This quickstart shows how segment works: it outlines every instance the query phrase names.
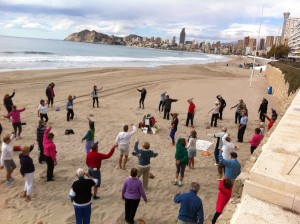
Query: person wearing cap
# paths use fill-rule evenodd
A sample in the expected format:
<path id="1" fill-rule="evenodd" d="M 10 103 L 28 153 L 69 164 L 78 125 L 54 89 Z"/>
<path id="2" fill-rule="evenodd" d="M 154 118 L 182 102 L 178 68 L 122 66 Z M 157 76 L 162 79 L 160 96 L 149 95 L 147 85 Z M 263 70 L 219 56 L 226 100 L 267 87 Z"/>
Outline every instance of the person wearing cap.
<path id="1" fill-rule="evenodd" d="M 219 101 L 215 101 L 215 105 L 208 113 L 208 114 L 212 111 L 211 123 L 210 126 L 212 127 L 214 123 L 214 127 L 217 127 L 217 120 L 219 117 L 219 110 L 220 108 Z"/>
<path id="2" fill-rule="evenodd" d="M 95 179 L 91 179 L 93 178 L 81 168 L 79 168 L 76 173 L 78 179 L 73 182 L 71 188 L 69 195 L 73 204 L 75 212 L 76 224 L 88 224 L 90 223 L 91 213 L 91 200 L 92 196 L 91 191 L 92 187 L 96 186 L 99 180 Z M 87 178 L 84 177 L 86 176 Z"/>
<path id="3" fill-rule="evenodd" d="M 141 96 L 139 102 L 139 107 L 140 109 L 142 104 L 143 107 L 142 107 L 144 110 L 144 101 L 146 97 L 147 92 L 145 88 L 140 89 L 142 90 L 138 89 L 137 89 L 140 93 L 141 91 Z"/>
<path id="4" fill-rule="evenodd" d="M 196 107 L 194 103 L 193 102 L 193 98 L 189 99 L 187 101 L 189 104 L 187 116 L 186 123 L 187 128 L 189 124 L 189 121 L 191 121 L 191 127 L 194 128 L 193 123 L 195 113 L 195 109 Z"/>
<path id="5" fill-rule="evenodd" d="M 132 131 L 130 132 L 128 132 L 129 127 L 127 126 L 129 125 L 124 125 L 123 128 L 123 132 L 120 132 L 117 136 L 115 142 L 118 146 L 118 148 L 120 151 L 119 164 L 119 168 L 125 170 L 126 165 L 128 158 L 130 141 L 131 137 L 138 131 L 137 127 L 133 125 L 132 127 Z M 122 167 L 123 156 L 125 157 L 124 160 L 123 166 Z"/>
<path id="6" fill-rule="evenodd" d="M 99 89 L 98 90 L 96 85 L 94 85 L 93 90 L 91 93 L 91 96 L 93 100 L 93 109 L 95 106 L 95 102 L 97 102 L 97 108 L 99 108 L 99 103 L 98 94 L 103 88 L 103 86 Z"/>
<path id="7" fill-rule="evenodd" d="M 19 154 L 20 164 L 21 165 L 20 172 L 23 177 L 25 177 L 25 185 L 24 189 L 23 198 L 26 198 L 26 201 L 30 201 L 33 189 L 34 176 L 35 166 L 34 166 L 32 158 L 29 155 L 32 150 L 33 150 L 34 146 L 34 144 L 33 143 L 30 147 L 26 146 L 22 147 L 22 152 L 23 153 Z"/>
<path id="8" fill-rule="evenodd" d="M 89 122 L 89 129 L 84 137 L 83 137 L 81 141 L 82 143 L 85 139 L 86 140 L 85 149 L 86 153 L 89 153 L 91 148 L 92 144 L 94 144 L 95 127 L 95 122 L 90 120 L 88 117 L 87 118 Z"/>
<path id="9" fill-rule="evenodd" d="M 175 102 L 179 100 L 177 99 L 173 99 L 169 98 L 169 95 L 166 95 L 165 104 L 164 110 L 164 114 L 163 119 L 165 119 L 169 120 L 169 114 L 171 110 L 172 101 L 173 102 Z"/>
<path id="10" fill-rule="evenodd" d="M 231 152 L 230 155 L 230 159 L 228 160 L 224 159 L 222 154 L 222 150 L 220 150 L 219 157 L 219 163 L 221 163 L 225 165 L 225 171 L 224 178 L 227 178 L 233 180 L 232 182 L 234 182 L 234 181 L 240 173 L 241 171 L 241 166 L 238 160 L 237 159 L 237 153 L 235 152 Z"/>
<path id="11" fill-rule="evenodd" d="M 230 108 L 230 110 L 234 108 L 236 108 L 235 117 L 235 123 L 236 125 L 238 121 L 240 124 L 240 120 L 242 116 L 242 111 L 247 111 L 246 105 L 243 101 L 243 99 L 240 99 L 238 104 L 237 104 L 234 106 Z"/>
<path id="12" fill-rule="evenodd" d="M 221 95 L 219 95 L 215 97 L 218 99 L 220 105 L 219 114 L 219 119 L 222 120 L 223 110 L 224 110 L 226 106 L 226 102 Z"/>
<path id="13" fill-rule="evenodd" d="M 243 137 L 247 126 L 248 120 L 248 118 L 246 112 L 242 112 L 242 117 L 241 117 L 239 126 L 238 130 L 237 139 L 238 137 L 238 142 L 242 143 L 243 141 Z"/>
<path id="14" fill-rule="evenodd" d="M 158 154 L 159 153 L 155 153 L 151 150 L 150 149 L 150 143 L 148 142 L 144 142 L 143 147 L 143 149 L 138 149 L 139 140 L 138 142 L 135 142 L 134 150 L 133 154 L 137 156 L 139 160 L 138 169 L 138 175 L 137 173 L 138 179 L 142 174 L 143 176 L 143 185 L 144 189 L 147 189 L 149 177 L 150 165 L 150 160 L 152 157 L 156 157 Z"/>
<path id="15" fill-rule="evenodd" d="M 181 193 L 180 190 L 174 197 L 174 203 L 180 203 L 179 216 L 178 214 L 177 224 L 203 224 L 204 222 L 204 215 L 203 206 L 201 198 L 196 194 L 200 191 L 200 186 L 197 182 L 192 182 L 190 185 L 189 189 L 190 191 L 185 193 Z"/>
<path id="16" fill-rule="evenodd" d="M 178 115 L 177 113 L 170 113 L 172 117 L 172 120 L 170 128 L 171 129 L 170 133 L 170 137 L 172 141 L 172 144 L 174 147 L 175 143 L 175 133 L 177 132 L 178 122 L 179 124 Z"/>
<path id="17" fill-rule="evenodd" d="M 165 103 L 166 95 L 167 92 L 163 92 L 160 96 L 159 109 L 158 111 L 161 112 L 164 110 Z"/>
<path id="18" fill-rule="evenodd" d="M 86 159 L 86 163 L 89 169 L 88 170 L 89 175 L 98 180 L 98 183 L 94 186 L 94 190 L 93 199 L 97 199 L 101 198 L 97 196 L 97 191 L 101 184 L 101 173 L 100 171 L 102 159 L 103 160 L 110 158 L 113 154 L 115 150 L 115 148 L 119 145 L 113 145 L 113 146 L 108 154 L 103 154 L 98 152 L 98 141 L 91 146 L 91 148 L 92 150 L 87 154 Z"/>

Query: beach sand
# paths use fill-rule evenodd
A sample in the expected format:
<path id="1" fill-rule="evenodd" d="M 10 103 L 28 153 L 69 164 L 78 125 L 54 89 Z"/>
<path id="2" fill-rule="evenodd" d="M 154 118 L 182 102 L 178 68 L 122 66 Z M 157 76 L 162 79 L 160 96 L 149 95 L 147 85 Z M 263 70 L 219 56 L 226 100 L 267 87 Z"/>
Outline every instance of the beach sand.
<path id="1" fill-rule="evenodd" d="M 99 148 L 101 153 L 108 153 L 113 144 L 118 133 L 124 124 L 138 124 L 146 114 L 151 113 L 157 120 L 158 131 L 156 135 L 143 134 L 141 130 L 131 138 L 130 151 L 136 141 L 150 141 L 151 149 L 160 154 L 151 160 L 151 172 L 156 178 L 149 181 L 149 188 L 146 192 L 149 201 L 146 205 L 142 200 L 135 218 L 143 218 L 147 224 L 160 224 L 175 223 L 180 205 L 173 203 L 173 198 L 178 189 L 182 192 L 188 191 L 189 185 L 192 181 L 199 182 L 201 187 L 199 193 L 204 206 L 205 223 L 211 223 L 211 219 L 215 212 L 215 204 L 218 192 L 217 169 L 214 165 L 213 146 L 209 150 L 212 156 L 203 156 L 198 152 L 195 162 L 195 170 L 186 170 L 183 187 L 179 188 L 171 184 L 174 179 L 176 169 L 174 156 L 175 150 L 169 138 L 169 128 L 171 121 L 161 119 L 163 114 L 158 112 L 158 106 L 161 92 L 167 91 L 171 98 L 180 99 L 172 105 L 172 112 L 179 113 L 179 124 L 176 138 L 189 136 L 192 127 L 184 127 L 188 105 L 187 100 L 193 96 L 197 111 L 195 117 L 194 125 L 200 139 L 212 141 L 216 141 L 205 134 L 220 132 L 222 126 L 226 126 L 238 148 L 238 159 L 243 166 L 250 155 L 249 143 L 237 143 L 237 126 L 234 122 L 235 109 L 230 111 L 230 107 L 236 105 L 239 99 L 243 98 L 249 110 L 249 121 L 244 138 L 244 142 L 249 140 L 258 124 L 258 109 L 263 97 L 269 99 L 269 108 L 276 108 L 276 102 L 267 92 L 267 81 L 263 75 L 255 75 L 253 79 L 252 88 L 249 88 L 249 80 L 250 70 L 238 68 L 238 64 L 243 63 L 243 59 L 239 58 L 229 62 L 227 67 L 226 62 L 203 65 L 181 66 L 167 66 L 160 68 L 99 68 L 37 71 L 20 71 L 0 73 L 1 83 L 1 94 L 10 93 L 16 88 L 16 94 L 13 100 L 18 108 L 26 107 L 26 111 L 21 114 L 22 121 L 28 123 L 23 128 L 22 139 L 16 141 L 14 145 L 28 145 L 35 141 L 36 137 L 35 131 L 38 123 L 37 110 L 40 99 L 45 98 L 45 90 L 50 81 L 55 83 L 55 99 L 54 106 L 62 109 L 58 112 L 51 109 L 48 113 L 49 119 L 53 124 L 54 141 L 57 147 L 57 155 L 58 163 L 54 171 L 56 182 L 45 183 L 46 165 L 39 164 L 37 159 L 38 151 L 37 144 L 31 154 L 36 168 L 35 174 L 34 191 L 31 202 L 27 203 L 19 197 L 23 193 L 24 180 L 19 172 L 20 165 L 17 152 L 14 153 L 14 159 L 18 167 L 13 174 L 16 183 L 10 187 L 4 185 L 5 177 L 5 171 L 0 169 L 0 223 L 37 223 L 41 221 L 45 224 L 75 223 L 74 209 L 68 195 L 72 183 L 76 178 L 75 173 L 78 167 L 87 169 L 85 162 L 85 143 L 80 143 L 88 128 L 87 115 L 91 115 L 91 119 L 95 121 L 96 132 L 95 139 L 100 141 Z M 130 154 L 126 170 L 120 170 L 118 166 L 119 150 L 111 158 L 102 162 L 102 185 L 98 193 L 102 199 L 93 202 L 91 223 L 124 223 L 124 203 L 121 198 L 121 190 L 123 182 L 129 175 L 130 168 L 138 166 L 138 159 Z M 210 118 L 208 112 L 213 106 L 219 93 L 228 102 L 223 114 L 223 120 L 218 122 L 218 127 L 207 129 Z M 67 123 L 66 116 L 65 103 L 68 95 L 74 95 L 78 97 L 74 102 L 75 119 Z M 93 85 L 103 86 L 103 90 L 100 94 L 100 108 L 92 108 L 92 100 L 90 96 Z M 148 92 L 145 102 L 145 109 L 138 109 L 138 103 L 140 95 L 136 88 L 146 87 Z M 1 117 L 1 122 L 4 128 L 2 136 L 12 131 L 11 124 Z M 74 129 L 75 135 L 64 135 L 65 129 Z M 5 115 L 6 111 L 2 106 L 0 115 Z"/>

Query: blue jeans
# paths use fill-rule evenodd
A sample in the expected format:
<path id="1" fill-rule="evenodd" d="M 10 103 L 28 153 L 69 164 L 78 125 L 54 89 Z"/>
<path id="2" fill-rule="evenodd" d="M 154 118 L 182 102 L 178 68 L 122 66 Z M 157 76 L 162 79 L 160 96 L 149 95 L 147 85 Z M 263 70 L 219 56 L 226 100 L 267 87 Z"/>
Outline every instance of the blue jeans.
<path id="1" fill-rule="evenodd" d="M 172 127 L 170 134 L 170 138 L 172 139 L 172 143 L 175 144 L 175 134 L 177 130 L 178 129 L 173 129 Z"/>
<path id="2" fill-rule="evenodd" d="M 91 210 L 91 204 L 84 206 L 78 206 L 74 205 L 75 214 L 76 220 L 76 224 L 90 224 Z"/>

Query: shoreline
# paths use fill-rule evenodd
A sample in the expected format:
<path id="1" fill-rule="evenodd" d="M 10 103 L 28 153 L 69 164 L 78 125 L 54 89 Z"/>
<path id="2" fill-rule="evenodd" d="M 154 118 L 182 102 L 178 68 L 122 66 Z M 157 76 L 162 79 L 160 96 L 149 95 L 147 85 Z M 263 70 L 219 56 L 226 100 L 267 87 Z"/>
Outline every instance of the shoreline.
<path id="1" fill-rule="evenodd" d="M 17 169 L 13 175 L 17 181 L 11 189 L 1 183 L 0 188 L 3 193 L 0 200 L 4 207 L 0 219 L 1 223 L 21 222 L 34 223 L 41 221 L 50 224 L 59 220 L 63 223 L 74 223 L 74 212 L 73 207 L 68 198 L 68 192 L 75 177 L 75 170 L 80 167 L 86 169 L 85 161 L 84 144 L 79 142 L 89 127 L 85 116 L 91 114 L 96 126 L 95 140 L 100 140 L 100 153 L 107 153 L 114 142 L 115 138 L 123 125 L 140 122 L 145 114 L 151 113 L 157 120 L 158 132 L 154 135 L 143 134 L 140 130 L 133 136 L 130 146 L 131 151 L 135 141 L 149 141 L 152 149 L 160 155 L 151 160 L 151 172 L 156 178 L 149 181 L 149 188 L 146 192 L 149 202 L 145 205 L 141 203 L 138 209 L 136 218 L 143 218 L 147 224 L 174 223 L 178 213 L 179 206 L 174 204 L 172 200 L 178 188 L 170 183 L 174 178 L 175 171 L 174 158 L 175 149 L 168 138 L 170 122 L 162 119 L 162 114 L 157 111 L 161 91 L 167 91 L 171 98 L 180 99 L 172 107 L 172 112 L 179 113 L 179 123 L 176 138 L 182 137 L 187 138 L 192 128 L 185 126 L 186 113 L 188 105 L 186 100 L 193 97 L 197 110 L 194 125 L 200 139 L 212 141 L 216 140 L 207 137 L 206 133 L 218 133 L 222 126 L 226 126 L 233 139 L 233 143 L 239 147 L 238 156 L 243 168 L 250 155 L 248 143 L 236 143 L 237 127 L 234 123 L 234 110 L 228 109 L 237 103 L 240 98 L 244 99 L 249 110 L 249 123 L 245 135 L 245 142 L 253 135 L 254 128 L 258 123 L 257 110 L 261 101 L 262 97 L 268 97 L 270 107 L 276 108 L 276 101 L 271 97 L 267 96 L 267 83 L 264 76 L 255 75 L 252 88 L 248 88 L 248 81 L 251 70 L 239 68 L 240 60 L 229 61 L 229 66 L 222 62 L 202 65 L 166 66 L 157 69 L 141 68 L 126 68 L 78 69 L 31 71 L 19 71 L 0 73 L 2 77 L 1 88 L 2 93 L 11 93 L 13 88 L 17 90 L 13 101 L 19 108 L 26 107 L 26 111 L 22 113 L 21 119 L 28 124 L 23 127 L 23 139 L 17 141 L 14 145 L 22 145 L 31 144 L 35 138 L 35 130 L 38 122 L 37 111 L 39 100 L 45 97 L 45 89 L 50 82 L 56 82 L 54 107 L 60 107 L 61 111 L 49 110 L 49 121 L 53 122 L 53 130 L 58 153 L 58 164 L 54 171 L 56 180 L 52 183 L 45 183 L 45 166 L 37 163 L 37 146 L 31 154 L 36 167 L 34 192 L 32 201 L 27 204 L 18 197 L 23 188 L 24 181 L 18 171 L 18 153 L 14 153 L 14 159 L 17 164 Z M 117 150 L 111 159 L 103 161 L 101 169 L 102 175 L 102 184 L 98 194 L 103 197 L 98 201 L 94 201 L 92 207 L 92 223 L 114 223 L 123 224 L 124 208 L 123 202 L 120 197 L 120 191 L 123 181 L 129 174 L 130 168 L 137 167 L 137 159 L 130 155 L 126 171 L 120 170 L 117 162 L 119 154 Z M 215 211 L 215 203 L 218 191 L 217 186 L 217 169 L 214 165 L 214 156 L 201 156 L 198 151 L 194 170 L 187 170 L 181 192 L 188 191 L 189 184 L 193 181 L 199 182 L 201 187 L 198 195 L 203 200 L 205 223 L 209 223 Z M 227 107 L 224 111 L 224 120 L 218 122 L 218 128 L 207 128 L 210 117 L 207 113 L 213 105 L 217 94 L 222 94 L 227 103 Z M 65 102 L 68 95 L 81 96 L 74 103 L 75 120 L 71 122 L 66 122 Z M 93 84 L 104 87 L 100 95 L 100 109 L 92 108 L 90 94 Z M 145 86 L 148 92 L 145 102 L 145 110 L 137 109 L 140 95 L 136 89 Z M 1 118 L 3 129 L 3 135 L 11 131 L 11 124 Z M 75 134 L 70 136 L 64 135 L 65 129 L 73 129 Z M 5 172 L 0 172 L 0 180 L 4 179 Z M 208 150 L 213 153 L 214 145 Z"/>

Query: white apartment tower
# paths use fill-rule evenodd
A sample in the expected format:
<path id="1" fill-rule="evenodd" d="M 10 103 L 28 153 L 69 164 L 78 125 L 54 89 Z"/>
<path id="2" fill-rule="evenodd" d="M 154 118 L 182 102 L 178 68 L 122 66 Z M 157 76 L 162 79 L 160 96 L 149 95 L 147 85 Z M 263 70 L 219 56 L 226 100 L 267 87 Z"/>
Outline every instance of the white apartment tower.
<path id="1" fill-rule="evenodd" d="M 290 14 L 289 12 L 285 12 L 287 13 L 283 13 L 284 17 L 283 27 L 282 28 L 281 43 L 284 45 L 288 45 L 289 39 L 290 37 L 293 33 L 297 23 L 298 23 L 299 18 L 289 18 Z"/>
<path id="2" fill-rule="evenodd" d="M 289 39 L 288 46 L 289 46 L 291 50 L 288 56 L 288 57 L 293 58 L 300 59 L 300 19 L 298 19 L 298 21 L 295 27 L 294 26 L 294 31 L 292 35 L 291 35 Z"/>

